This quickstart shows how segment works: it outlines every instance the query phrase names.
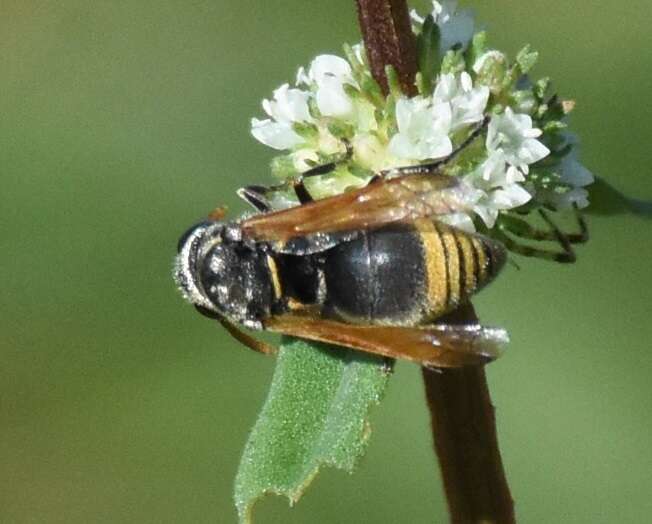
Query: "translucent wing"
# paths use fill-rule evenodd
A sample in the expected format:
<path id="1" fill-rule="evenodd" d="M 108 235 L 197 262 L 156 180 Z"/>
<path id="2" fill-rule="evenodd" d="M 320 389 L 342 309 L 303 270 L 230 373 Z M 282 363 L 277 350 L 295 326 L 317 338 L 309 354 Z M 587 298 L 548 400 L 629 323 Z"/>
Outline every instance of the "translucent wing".
<path id="1" fill-rule="evenodd" d="M 476 325 L 439 325 L 416 327 L 356 325 L 292 314 L 285 314 L 265 320 L 265 329 L 275 332 L 312 340 L 344 346 L 382 356 L 412 361 L 424 366 L 440 368 L 458 367 L 485 364 L 499 357 L 501 347 L 508 342 L 508 335 L 504 330 Z"/>
<path id="2" fill-rule="evenodd" d="M 360 189 L 272 213 L 256 215 L 244 220 L 241 225 L 243 232 L 254 239 L 272 241 L 286 241 L 294 237 L 307 236 L 319 233 L 331 233 L 379 227 L 393 222 L 414 220 L 421 217 L 442 215 L 465 210 L 466 206 L 458 180 L 454 177 L 433 173 L 419 173 L 390 178 L 381 178 Z"/>

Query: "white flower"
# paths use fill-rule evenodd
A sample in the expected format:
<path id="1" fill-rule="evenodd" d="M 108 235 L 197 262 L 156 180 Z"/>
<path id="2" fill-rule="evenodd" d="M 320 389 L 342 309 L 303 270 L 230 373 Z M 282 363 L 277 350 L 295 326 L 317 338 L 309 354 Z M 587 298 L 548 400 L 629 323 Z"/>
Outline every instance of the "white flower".
<path id="1" fill-rule="evenodd" d="M 586 167 L 581 164 L 577 158 L 577 154 L 574 149 L 570 153 L 565 156 L 561 163 L 560 169 L 561 173 L 561 181 L 564 183 L 574 187 L 584 187 L 594 183 L 595 179 L 593 175 Z"/>
<path id="2" fill-rule="evenodd" d="M 270 119 L 260 120 L 256 118 L 251 118 L 251 133 L 257 140 L 266 145 L 275 149 L 280 150 L 292 149 L 303 142 L 303 139 L 294 131 L 291 123 L 287 122 L 275 122 Z"/>
<path id="3" fill-rule="evenodd" d="M 475 23 L 473 11 L 468 9 L 457 11 L 457 1 L 451 0 L 444 0 L 443 2 L 433 1 L 433 9 L 431 13 L 435 22 L 439 26 L 440 34 L 439 50 L 441 57 L 450 49 L 457 44 L 461 45 L 462 49 L 466 49 L 474 34 L 474 29 Z M 410 14 L 413 21 L 418 24 L 423 24 L 424 18 L 418 15 L 418 13 L 413 9 Z"/>
<path id="4" fill-rule="evenodd" d="M 579 139 L 574 133 L 564 133 L 566 144 L 572 146 L 570 152 L 563 157 L 560 166 L 561 181 L 566 184 L 575 187 L 584 187 L 593 183 L 595 179 L 592 173 L 579 162 Z"/>
<path id="5" fill-rule="evenodd" d="M 540 129 L 532 127 L 532 118 L 528 115 L 514 113 L 512 109 L 508 107 L 503 115 L 494 115 L 490 122 L 486 142 L 486 147 L 490 153 L 501 152 L 508 164 L 517 168 L 525 174 L 529 172 L 529 165 L 543 159 L 550 153 L 549 149 L 536 139 L 543 133 Z"/>
<path id="6" fill-rule="evenodd" d="M 298 89 L 291 89 L 285 84 L 274 91 L 273 100 L 263 100 L 262 107 L 270 118 L 263 120 L 253 118 L 251 122 L 253 136 L 265 145 L 279 150 L 290 149 L 302 143 L 304 139 L 294 131 L 293 124 L 300 122 L 311 122 L 312 118 L 309 112 L 308 105 L 309 93 Z"/>
<path id="7" fill-rule="evenodd" d="M 500 151 L 489 152 L 487 159 L 480 167 L 481 178 L 485 182 L 487 186 L 492 188 L 510 185 L 511 184 L 526 181 L 523 173 L 515 167 L 508 165 L 504 152 Z"/>
<path id="8" fill-rule="evenodd" d="M 274 100 L 263 100 L 262 105 L 266 113 L 275 120 L 281 122 L 310 122 L 313 120 L 309 112 L 308 104 L 309 92 L 294 88 L 290 89 L 288 84 L 284 84 L 273 92 Z"/>
<path id="9" fill-rule="evenodd" d="M 479 122 L 484 118 L 484 113 L 489 97 L 489 88 L 485 86 L 480 86 L 473 89 L 472 79 L 468 73 L 463 72 L 457 77 L 452 74 L 445 74 L 440 77 L 437 83 L 433 96 L 434 102 L 446 102 L 450 103 L 452 112 L 451 131 L 454 131 L 466 125 Z"/>
<path id="10" fill-rule="evenodd" d="M 494 190 L 489 195 L 493 207 L 498 210 L 507 210 L 519 207 L 530 201 L 532 196 L 528 191 L 518 184 L 512 184 L 505 187 Z"/>
<path id="11" fill-rule="evenodd" d="M 334 55 L 319 55 L 313 60 L 307 74 L 304 69 L 300 68 L 297 74 L 297 85 L 316 85 L 315 101 L 320 112 L 323 116 L 338 117 L 344 118 L 352 115 L 354 108 L 353 102 L 344 89 L 344 84 L 356 85 L 352 75 L 351 65 L 344 59 Z"/>
<path id="12" fill-rule="evenodd" d="M 533 196 L 518 183 L 525 180 L 524 176 L 518 169 L 508 165 L 505 155 L 501 150 L 489 154 L 488 158 L 471 173 L 462 179 L 467 187 L 472 187 L 477 191 L 481 192 L 481 196 L 474 201 L 473 210 L 485 223 L 489 228 L 493 227 L 500 211 L 513 209 L 527 203 Z"/>
<path id="13" fill-rule="evenodd" d="M 580 209 L 588 207 L 589 203 L 588 196 L 589 198 L 589 192 L 582 187 L 577 187 L 560 194 L 555 194 L 553 197 L 553 203 L 556 209 L 560 211 L 570 209 L 575 205 Z"/>
<path id="14" fill-rule="evenodd" d="M 521 206 L 530 201 L 532 197 L 530 193 L 518 184 L 512 184 L 502 188 L 497 188 L 486 193 L 484 197 L 480 199 L 473 209 L 476 214 L 478 214 L 489 228 L 493 227 L 500 211 L 513 209 Z"/>
<path id="15" fill-rule="evenodd" d="M 353 81 L 351 68 L 348 62 L 343 58 L 336 55 L 319 55 L 314 58 L 306 75 L 301 67 L 297 75 L 297 84 L 299 85 L 303 83 L 308 84 L 312 82 L 320 83 L 327 76 L 337 77 L 345 81 Z"/>
<path id="16" fill-rule="evenodd" d="M 493 227 L 500 211 L 512 209 L 521 206 L 531 199 L 530 193 L 517 183 L 507 184 L 503 186 L 498 186 L 486 181 L 480 176 L 484 166 L 480 166 L 476 171 L 460 179 L 459 183 L 455 190 L 455 198 L 458 212 L 442 216 L 442 220 L 453 226 L 469 231 L 475 230 L 470 214 L 475 213 L 482 219 L 489 228 Z"/>
<path id="17" fill-rule="evenodd" d="M 392 155 L 407 161 L 418 161 L 445 157 L 452 152 L 452 144 L 448 135 L 450 128 L 452 115 L 449 103 L 431 104 L 430 100 L 419 96 L 412 98 L 400 98 L 396 104 L 396 115 L 399 132 L 391 138 L 389 145 L 389 150 Z"/>
<path id="18" fill-rule="evenodd" d="M 552 199 L 555 207 L 559 210 L 569 209 L 575 205 L 581 209 L 586 207 L 590 204 L 588 198 L 589 194 L 585 187 L 593 183 L 595 179 L 593 175 L 586 167 L 582 165 L 578 158 L 579 154 L 578 150 L 579 142 L 576 136 L 568 133 L 567 142 L 572 145 L 571 151 L 563 157 L 559 167 L 561 182 L 571 187 L 571 189 L 562 193 L 553 193 Z"/>

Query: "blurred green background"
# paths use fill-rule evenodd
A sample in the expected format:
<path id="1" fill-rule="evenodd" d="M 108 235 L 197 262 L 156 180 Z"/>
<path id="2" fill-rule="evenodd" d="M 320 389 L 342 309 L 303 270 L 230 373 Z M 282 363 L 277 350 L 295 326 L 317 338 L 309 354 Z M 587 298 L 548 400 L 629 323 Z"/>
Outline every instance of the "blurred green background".
<path id="1" fill-rule="evenodd" d="M 243 211 L 233 192 L 244 183 L 266 183 L 270 152 L 248 136 L 249 117 L 260 114 L 260 101 L 319 52 L 339 52 L 341 43 L 359 40 L 352 1 L 249 0 L 65 1 L 1 0 L 0 17 L 0 523 L 184 523 L 235 522 L 231 487 L 245 438 L 264 399 L 275 362 L 244 350 L 180 300 L 170 276 L 177 237 L 187 226 L 219 203 Z M 592 242 L 581 250 L 578 264 L 568 267 L 518 258 L 522 271 L 510 267 L 476 302 L 484 322 L 506 326 L 514 338 L 507 355 L 489 368 L 503 454 L 521 523 L 645 522 L 652 512 L 652 321 L 652 221 L 630 216 L 591 218 Z M 489 30 L 494 45 L 514 53 L 527 41 L 542 53 L 536 74 L 553 76 L 561 93 L 579 100 L 572 127 L 584 138 L 583 159 L 590 168 L 629 195 L 652 200 L 652 66 L 649 0 L 624 2 L 468 1 Z M 367 455 L 355 475 L 325 470 L 295 509 L 288 511 L 285 499 L 269 498 L 256 506 L 257 523 L 328 522 L 421 523 L 446 521 L 445 505 L 433 455 L 419 369 L 400 363 L 382 405 L 373 412 L 373 435 Z"/>

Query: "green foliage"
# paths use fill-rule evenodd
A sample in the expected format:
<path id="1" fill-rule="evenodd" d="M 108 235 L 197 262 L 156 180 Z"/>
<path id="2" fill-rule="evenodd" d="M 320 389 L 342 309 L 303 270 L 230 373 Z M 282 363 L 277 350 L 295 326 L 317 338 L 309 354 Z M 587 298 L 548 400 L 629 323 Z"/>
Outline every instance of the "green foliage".
<path id="1" fill-rule="evenodd" d="M 391 369 L 385 360 L 346 349 L 288 338 L 283 340 L 268 397 L 246 445 L 235 482 L 235 499 L 241 523 L 251 522 L 251 510 L 255 500 L 268 493 L 288 496 L 291 505 L 297 501 L 323 464 L 352 471 L 358 458 L 363 454 L 370 432 L 367 416 L 369 408 L 379 402 L 385 388 Z"/>
<path id="2" fill-rule="evenodd" d="M 385 68 L 385 75 L 387 79 L 390 95 L 395 99 L 397 99 L 403 95 L 398 74 L 395 68 L 388 64 Z"/>
<path id="3" fill-rule="evenodd" d="M 441 66 L 441 74 L 458 74 L 464 71 L 466 67 L 466 65 L 462 51 L 458 50 L 449 50 L 444 57 Z"/>
<path id="4" fill-rule="evenodd" d="M 429 15 L 425 18 L 421 32 L 417 35 L 417 47 L 418 69 L 420 73 L 418 85 L 420 92 L 428 94 L 433 91 L 433 82 L 437 74 L 441 60 L 439 56 L 439 45 L 441 37 L 441 32 L 432 15 Z"/>
<path id="5" fill-rule="evenodd" d="M 520 69 L 520 73 L 526 74 L 533 68 L 536 63 L 538 59 L 538 52 L 532 51 L 529 45 L 527 45 L 519 51 L 516 57 L 516 62 Z"/>
<path id="6" fill-rule="evenodd" d="M 475 34 L 472 39 L 468 49 L 466 53 L 467 63 L 467 69 L 471 70 L 476 61 L 487 51 L 487 35 L 486 31 L 482 31 Z"/>

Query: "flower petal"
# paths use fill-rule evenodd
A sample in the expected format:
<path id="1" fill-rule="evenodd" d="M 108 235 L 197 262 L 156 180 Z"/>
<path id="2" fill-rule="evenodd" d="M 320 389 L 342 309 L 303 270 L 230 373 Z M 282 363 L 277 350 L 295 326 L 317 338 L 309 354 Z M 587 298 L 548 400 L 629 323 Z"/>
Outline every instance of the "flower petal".
<path id="1" fill-rule="evenodd" d="M 353 111 L 353 104 L 351 100 L 344 90 L 342 84 L 338 78 L 325 76 L 319 85 L 315 98 L 320 112 L 323 116 L 342 117 L 350 116 Z"/>
<path id="2" fill-rule="evenodd" d="M 344 81 L 353 81 L 351 67 L 347 61 L 341 57 L 334 55 L 319 55 L 311 63 L 308 76 L 319 85 L 325 77 L 336 77 Z"/>
<path id="3" fill-rule="evenodd" d="M 587 190 L 580 187 L 576 187 L 562 194 L 555 195 L 554 201 L 556 209 L 561 210 L 566 210 L 571 208 L 575 205 L 581 210 L 589 205 L 589 199 L 588 201 L 589 194 Z"/>
<path id="4" fill-rule="evenodd" d="M 492 202 L 496 209 L 503 210 L 512 209 L 520 206 L 528 202 L 533 196 L 521 186 L 517 184 L 512 184 L 503 189 L 498 189 L 492 192 L 490 196 Z"/>
<path id="5" fill-rule="evenodd" d="M 291 149 L 304 141 L 302 137 L 297 134 L 292 128 L 292 124 L 285 122 L 275 122 L 270 119 L 260 120 L 253 118 L 251 121 L 251 134 L 260 142 L 268 146 L 278 150 L 282 150 Z"/>
<path id="6" fill-rule="evenodd" d="M 561 181 L 566 184 L 576 187 L 583 187 L 592 184 L 595 180 L 593 174 L 583 165 L 578 161 L 575 155 L 571 151 L 564 159 L 561 164 Z"/>

